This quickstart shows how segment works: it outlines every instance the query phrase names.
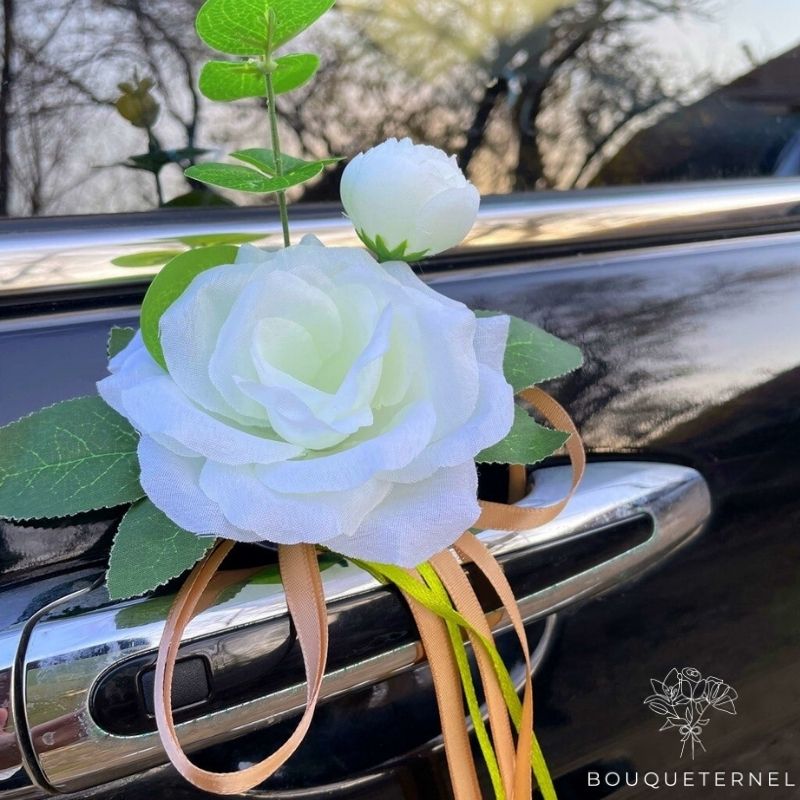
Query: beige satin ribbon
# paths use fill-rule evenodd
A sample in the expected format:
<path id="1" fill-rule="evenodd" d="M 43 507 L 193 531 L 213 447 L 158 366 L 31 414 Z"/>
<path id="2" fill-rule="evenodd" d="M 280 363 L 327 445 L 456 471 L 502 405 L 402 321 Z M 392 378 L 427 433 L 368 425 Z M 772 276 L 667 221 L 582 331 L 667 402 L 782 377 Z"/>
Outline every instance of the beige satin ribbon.
<path id="1" fill-rule="evenodd" d="M 307 682 L 306 708 L 296 728 L 287 741 L 272 754 L 257 764 L 234 773 L 217 773 L 201 769 L 190 762 L 180 745 L 173 721 L 171 697 L 173 672 L 181 638 L 206 588 L 235 542 L 222 541 L 192 571 L 179 592 L 170 610 L 160 644 L 156 665 L 154 695 L 156 721 L 161 740 L 169 759 L 183 777 L 201 790 L 222 794 L 240 794 L 263 782 L 287 761 L 304 739 L 310 725 L 319 696 L 326 663 L 328 644 L 327 614 L 315 547 L 308 545 L 285 545 L 279 547 L 279 564 L 289 612 L 293 620 L 303 656 Z"/>
<path id="2" fill-rule="evenodd" d="M 308 545 L 283 545 L 278 548 L 280 570 L 288 607 L 302 652 L 307 680 L 306 710 L 288 740 L 262 762 L 234 773 L 215 773 L 193 765 L 180 745 L 173 720 L 171 697 L 173 674 L 182 635 L 200 606 L 209 603 L 207 588 L 235 542 L 221 541 L 195 566 L 178 593 L 167 618 L 157 656 L 154 691 L 155 715 L 160 738 L 170 761 L 187 781 L 205 791 L 221 794 L 241 794 L 266 780 L 291 757 L 306 735 L 318 701 L 327 658 L 328 640 L 327 614 L 315 547 Z M 533 720 L 533 699 L 530 661 L 524 626 L 513 593 L 499 565 L 484 546 L 470 533 L 465 533 L 455 545 L 464 560 L 473 561 L 490 581 L 516 631 L 527 664 L 521 723 L 516 748 L 496 674 L 482 648 L 474 647 L 487 701 L 491 732 L 508 800 L 529 800 L 532 791 L 530 760 Z M 405 594 L 419 631 L 421 642 L 428 657 L 441 718 L 445 750 L 456 800 L 482 800 L 467 728 L 460 678 L 444 620 Z M 550 506 L 529 508 L 481 501 L 482 512 L 476 527 L 514 531 L 531 529 L 552 520 L 568 502 L 584 473 L 585 457 L 580 437 L 568 414 L 544 392 L 534 387 L 518 394 L 557 428 L 572 434 L 566 445 L 573 471 L 571 490 L 564 499 Z M 468 580 L 449 550 L 431 559 L 457 609 L 480 634 L 491 636 L 491 629 Z M 527 486 L 525 467 L 511 466 L 509 486 L 510 499 L 516 499 Z"/>

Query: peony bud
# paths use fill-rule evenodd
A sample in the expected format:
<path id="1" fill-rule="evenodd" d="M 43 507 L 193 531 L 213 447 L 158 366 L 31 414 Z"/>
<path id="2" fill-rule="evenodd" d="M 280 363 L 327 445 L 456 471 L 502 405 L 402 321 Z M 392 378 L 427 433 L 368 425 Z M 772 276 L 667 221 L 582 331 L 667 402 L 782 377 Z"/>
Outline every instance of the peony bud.
<path id="1" fill-rule="evenodd" d="M 426 145 L 416 145 L 407 138 L 400 141 L 392 139 L 354 158 L 345 169 L 341 185 L 342 202 L 362 241 L 383 261 L 393 260 L 414 261 L 448 250 L 464 240 L 476 220 L 481 196 L 458 167 L 455 157 L 448 157 L 442 150 Z"/>

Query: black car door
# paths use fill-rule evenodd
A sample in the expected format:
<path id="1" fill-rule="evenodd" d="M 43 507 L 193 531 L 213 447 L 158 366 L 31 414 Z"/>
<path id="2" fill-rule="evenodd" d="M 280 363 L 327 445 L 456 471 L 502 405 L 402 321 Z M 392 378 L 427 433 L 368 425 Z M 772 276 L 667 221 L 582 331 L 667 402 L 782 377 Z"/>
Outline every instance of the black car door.
<path id="1" fill-rule="evenodd" d="M 324 39 L 332 77 L 298 107 L 282 106 L 304 153 L 355 152 L 387 134 L 410 134 L 447 147 L 487 195 L 478 224 L 464 247 L 420 268 L 433 287 L 470 307 L 512 312 L 583 348 L 584 368 L 546 387 L 574 415 L 590 459 L 581 488 L 558 521 L 511 537 L 485 532 L 520 599 L 535 663 L 536 729 L 561 798 L 796 797 L 800 774 L 798 559 L 800 555 L 800 132 L 797 73 L 800 11 L 776 0 L 718 6 L 698 0 L 575 0 L 546 4 L 444 1 L 428 4 L 422 26 L 417 2 L 344 5 Z M 280 225 L 270 209 L 224 207 L 232 198 L 197 196 L 176 168 L 201 155 L 193 147 L 250 132 L 258 109 L 242 106 L 231 117 L 208 115 L 193 88 L 199 53 L 188 24 L 196 4 L 154 2 L 66 4 L 60 13 L 4 2 L 6 80 L 0 95 L 0 314 L 0 425 L 57 400 L 91 393 L 106 370 L 106 339 L 111 325 L 136 325 L 141 298 L 163 255 L 221 237 L 274 245 Z M 145 598 L 111 603 L 101 582 L 121 508 L 65 520 L 0 523 L 0 800 L 60 794 L 97 798 L 201 797 L 167 765 L 152 715 L 152 664 L 176 582 Z M 252 796 L 276 798 L 450 798 L 432 679 L 402 598 L 342 560 L 323 563 L 332 632 L 329 671 L 312 731 L 294 758 Z M 304 700 L 302 664 L 270 550 L 246 545 L 236 550 L 216 598 L 189 628 L 180 656 L 175 688 L 178 730 L 194 760 L 212 770 L 235 770 L 257 761 L 287 738 Z M 161 78 L 162 129 L 143 162 L 141 133 L 119 118 L 110 99 L 133 66 Z M 335 171 L 307 192 L 293 212 L 294 234 L 314 233 L 330 244 L 357 244 L 336 203 Z M 532 468 L 525 503 L 543 503 L 563 493 L 570 471 L 560 456 Z M 521 680 L 521 659 L 503 614 L 491 612 L 502 654 Z M 480 482 L 485 498 L 505 493 L 505 473 L 485 469 Z M 361 69 L 371 76 L 357 102 L 343 106 Z M 377 108 L 392 110 L 389 129 L 377 125 Z"/>

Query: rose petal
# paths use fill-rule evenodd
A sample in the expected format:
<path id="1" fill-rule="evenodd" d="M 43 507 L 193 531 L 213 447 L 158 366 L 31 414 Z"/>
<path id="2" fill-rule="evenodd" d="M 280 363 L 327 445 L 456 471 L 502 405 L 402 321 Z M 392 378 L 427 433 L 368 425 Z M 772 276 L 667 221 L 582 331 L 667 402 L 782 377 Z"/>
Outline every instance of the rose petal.
<path id="1" fill-rule="evenodd" d="M 227 519 L 237 527 L 253 531 L 260 538 L 282 544 L 293 544 L 303 542 L 325 542 L 332 538 L 349 534 L 356 530 L 365 516 L 383 500 L 391 488 L 390 484 L 373 480 L 362 485 L 357 492 L 322 492 L 300 495 L 274 492 L 257 479 L 256 470 L 207 462 L 200 476 L 200 484 L 204 492 L 218 504 Z"/>
<path id="2" fill-rule="evenodd" d="M 453 543 L 476 522 L 481 513 L 477 499 L 477 472 L 474 462 L 470 461 L 458 466 L 439 470 L 426 480 L 412 485 L 395 485 L 387 498 L 364 519 L 355 535 L 351 537 L 344 536 L 329 540 L 326 544 L 333 550 L 346 556 L 407 567 L 413 567 L 427 560 Z"/>
<path id="3" fill-rule="evenodd" d="M 170 519 L 185 530 L 200 535 L 212 535 L 240 541 L 257 541 L 251 532 L 237 528 L 229 523 L 215 503 L 199 487 L 199 477 L 205 460 L 201 458 L 183 458 L 158 444 L 149 437 L 143 436 L 138 445 L 138 456 L 141 468 L 141 484 L 149 499 Z"/>
<path id="4" fill-rule="evenodd" d="M 269 464 L 302 455 L 303 449 L 295 445 L 251 434 L 206 413 L 191 402 L 168 376 L 163 375 L 126 389 L 122 394 L 122 401 L 126 416 L 138 430 L 146 434 L 167 437 L 199 456 L 229 464 Z"/>

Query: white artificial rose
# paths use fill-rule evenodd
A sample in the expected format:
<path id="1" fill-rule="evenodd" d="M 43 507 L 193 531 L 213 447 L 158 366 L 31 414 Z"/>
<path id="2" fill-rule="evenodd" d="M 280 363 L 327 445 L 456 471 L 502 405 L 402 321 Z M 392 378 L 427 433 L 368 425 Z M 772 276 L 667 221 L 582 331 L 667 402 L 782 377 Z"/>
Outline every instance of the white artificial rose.
<path id="1" fill-rule="evenodd" d="M 142 486 L 153 503 L 178 525 L 199 535 L 216 535 L 235 540 L 322 544 L 345 555 L 405 566 L 418 565 L 451 543 L 479 517 L 475 455 L 506 436 L 513 421 L 513 391 L 501 371 L 510 320 L 504 316 L 478 318 L 466 307 L 431 290 L 402 262 L 380 265 L 362 249 L 326 248 L 315 241 L 271 253 L 244 246 L 235 264 L 213 268 L 199 274 L 161 318 L 160 338 L 168 371 L 163 370 L 146 350 L 140 334 L 110 362 L 111 375 L 97 384 L 102 397 L 141 433 L 139 452 Z"/>
<path id="2" fill-rule="evenodd" d="M 406 261 L 443 252 L 462 242 L 474 225 L 480 204 L 480 196 L 477 190 L 466 178 L 458 166 L 456 159 L 431 146 L 415 144 L 408 138 L 399 141 L 392 139 L 354 158 L 346 167 L 341 181 L 341 197 L 346 212 L 362 239 L 375 251 L 399 252 L 394 256 Z"/>

